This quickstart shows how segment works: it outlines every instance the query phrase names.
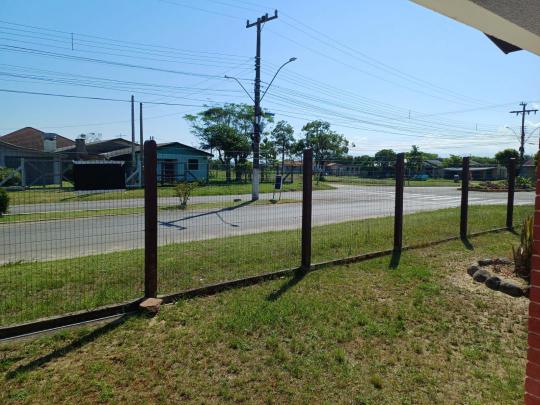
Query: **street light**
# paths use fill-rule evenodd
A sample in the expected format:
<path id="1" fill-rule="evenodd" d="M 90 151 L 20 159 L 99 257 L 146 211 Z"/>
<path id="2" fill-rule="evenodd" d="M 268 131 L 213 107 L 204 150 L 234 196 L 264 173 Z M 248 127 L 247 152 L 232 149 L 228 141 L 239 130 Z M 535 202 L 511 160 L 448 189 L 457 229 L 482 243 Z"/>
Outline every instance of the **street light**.
<path id="1" fill-rule="evenodd" d="M 519 136 L 514 129 L 507 125 L 504 128 L 512 131 L 514 134 L 518 139 L 519 141 Z"/>
<path id="2" fill-rule="evenodd" d="M 261 97 L 261 102 L 270 87 L 278 74 L 283 67 L 288 64 L 297 60 L 297 58 L 295 57 L 291 57 L 291 58 L 280 66 L 274 75 L 272 79 L 266 88 Z"/>
<path id="3" fill-rule="evenodd" d="M 260 95 L 260 64 L 256 63 L 256 78 L 254 87 L 255 93 L 253 98 L 237 78 L 229 76 L 225 76 L 226 79 L 231 79 L 235 80 L 254 103 L 254 126 L 252 147 L 253 151 L 253 161 L 252 184 L 252 200 L 255 201 L 259 199 L 259 179 L 260 175 L 259 158 L 260 131 L 261 113 L 260 102 L 265 95 L 280 71 L 286 65 L 297 60 L 296 56 L 291 58 L 279 67 L 266 88 L 261 98 Z"/>

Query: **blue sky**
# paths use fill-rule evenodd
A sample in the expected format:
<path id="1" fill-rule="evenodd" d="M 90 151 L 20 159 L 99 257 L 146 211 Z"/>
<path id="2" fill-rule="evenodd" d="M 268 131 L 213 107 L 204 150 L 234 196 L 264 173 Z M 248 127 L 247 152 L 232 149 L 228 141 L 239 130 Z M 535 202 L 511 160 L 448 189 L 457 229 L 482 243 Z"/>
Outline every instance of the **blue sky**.
<path id="1" fill-rule="evenodd" d="M 186 104 L 182 106 L 145 104 L 145 134 L 161 142 L 174 140 L 198 146 L 182 115 L 199 111 L 204 104 L 212 105 L 227 102 L 251 102 L 235 82 L 221 78 L 225 74 L 238 77 L 252 91 L 255 30 L 245 28 L 245 21 L 278 8 L 280 17 L 263 27 L 262 53 L 263 81 L 268 82 L 279 65 L 294 56 L 299 59 L 284 68 L 263 100 L 263 108 L 275 113 L 276 119 L 291 121 L 299 137 L 302 124 L 314 119 L 325 119 L 353 143 L 351 154 L 372 153 L 384 147 L 404 152 L 414 143 L 424 150 L 446 155 L 452 153 L 489 155 L 506 147 L 518 147 L 516 137 L 505 125 L 519 131 L 519 119 L 507 112 L 518 108 L 521 100 L 540 107 L 540 58 L 527 52 L 504 55 L 480 32 L 405 0 L 363 1 L 336 1 L 160 0 L 71 0 L 2 0 L 0 22 L 0 88 L 5 89 L 110 98 L 128 100 L 132 92 L 138 101 Z M 71 137 L 90 132 L 101 133 L 103 139 L 131 135 L 129 103 L 60 98 L 2 92 L 0 134 L 28 126 Z M 540 124 L 540 115 L 527 117 L 528 132 Z M 532 135 L 525 152 L 535 152 L 539 130 Z"/>

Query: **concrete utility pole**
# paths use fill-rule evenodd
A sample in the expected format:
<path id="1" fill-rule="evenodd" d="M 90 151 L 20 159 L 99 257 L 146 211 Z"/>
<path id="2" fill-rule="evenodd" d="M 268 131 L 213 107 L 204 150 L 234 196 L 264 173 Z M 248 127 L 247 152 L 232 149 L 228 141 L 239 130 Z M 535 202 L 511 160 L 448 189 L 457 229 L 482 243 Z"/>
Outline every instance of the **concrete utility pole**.
<path id="1" fill-rule="evenodd" d="M 524 162 L 524 155 L 525 133 L 525 115 L 534 112 L 536 115 L 537 109 L 526 109 L 527 103 L 521 102 L 519 106 L 522 106 L 522 110 L 516 110 L 509 112 L 517 116 L 521 114 L 522 116 L 521 130 L 520 145 L 519 151 L 520 157 L 520 168 Z"/>
<path id="2" fill-rule="evenodd" d="M 131 99 L 131 143 L 132 141 L 131 150 L 131 173 L 135 172 L 136 167 L 135 154 L 135 123 L 134 102 L 134 97 L 132 94 Z"/>
<path id="3" fill-rule="evenodd" d="M 246 28 L 256 26 L 257 35 L 256 42 L 255 74 L 254 95 L 254 112 L 253 135 L 252 143 L 253 155 L 252 193 L 252 200 L 255 201 L 259 199 L 260 162 L 260 155 L 259 151 L 260 147 L 260 125 L 261 121 L 260 94 L 260 79 L 261 57 L 261 33 L 262 25 L 270 21 L 278 18 L 278 13 L 276 9 L 272 17 L 267 14 L 257 18 L 255 22 L 251 23 L 248 19 L 246 23 Z"/>
<path id="4" fill-rule="evenodd" d="M 144 145 L 143 123 L 143 103 L 139 103 L 139 128 L 140 135 L 139 158 L 140 163 L 139 172 L 139 186 L 142 186 L 143 175 L 144 153 L 144 148 L 143 143 Z"/>

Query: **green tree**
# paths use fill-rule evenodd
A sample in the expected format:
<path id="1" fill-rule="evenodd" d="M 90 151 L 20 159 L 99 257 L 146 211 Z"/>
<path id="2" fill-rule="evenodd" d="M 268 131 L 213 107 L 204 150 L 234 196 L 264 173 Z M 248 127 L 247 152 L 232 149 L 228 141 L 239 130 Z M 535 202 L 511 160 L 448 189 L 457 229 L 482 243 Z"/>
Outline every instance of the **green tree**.
<path id="1" fill-rule="evenodd" d="M 411 169 L 413 173 L 419 173 L 422 169 L 423 164 L 424 160 L 424 156 L 417 145 L 412 145 L 411 149 L 407 154 L 406 152 L 406 156 L 408 163 L 408 165 Z"/>
<path id="2" fill-rule="evenodd" d="M 441 161 L 443 161 L 443 166 L 446 167 L 461 167 L 462 165 L 462 157 L 456 155 L 452 155 L 452 154 L 447 158 L 445 158 Z"/>
<path id="3" fill-rule="evenodd" d="M 495 154 L 495 158 L 498 164 L 506 166 L 508 166 L 511 158 L 515 158 L 517 163 L 518 161 L 519 163 L 519 153 L 516 149 L 508 148 L 498 152 Z"/>
<path id="4" fill-rule="evenodd" d="M 225 167 L 227 181 L 231 182 L 231 162 L 234 162 L 235 173 L 237 181 L 241 181 L 241 176 L 247 166 L 247 159 L 251 151 L 252 144 L 253 114 L 253 106 L 242 104 L 226 104 L 221 107 L 211 107 L 196 114 L 190 114 L 183 116 L 191 124 L 191 132 L 199 138 L 200 144 L 203 149 L 209 149 L 215 151 L 218 155 L 219 159 Z M 261 123 L 263 126 L 272 119 L 263 113 L 263 119 Z"/>
<path id="5" fill-rule="evenodd" d="M 303 137 L 296 145 L 297 150 L 301 150 L 307 148 L 312 148 L 316 165 L 321 169 L 324 165 L 325 161 L 332 159 L 340 158 L 347 154 L 349 141 L 344 136 L 330 129 L 330 122 L 316 120 L 308 123 L 302 129 Z"/>
<path id="6" fill-rule="evenodd" d="M 282 120 L 278 122 L 271 132 L 270 135 L 271 140 L 275 146 L 276 152 L 278 154 L 281 156 L 281 171 L 283 175 L 284 163 L 285 156 L 290 156 L 292 152 L 295 145 L 294 130 L 292 126 L 287 122 Z"/>
<path id="7" fill-rule="evenodd" d="M 395 164 L 397 154 L 391 149 L 383 149 L 375 153 L 374 157 L 374 161 L 376 162 L 379 167 L 393 167 Z"/>

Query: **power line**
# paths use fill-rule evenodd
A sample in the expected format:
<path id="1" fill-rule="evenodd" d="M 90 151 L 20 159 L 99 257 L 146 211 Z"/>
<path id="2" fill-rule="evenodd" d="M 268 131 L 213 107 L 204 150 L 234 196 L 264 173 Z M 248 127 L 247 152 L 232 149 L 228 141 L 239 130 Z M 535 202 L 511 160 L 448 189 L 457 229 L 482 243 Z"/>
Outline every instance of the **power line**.
<path id="1" fill-rule="evenodd" d="M 236 58 L 246 58 L 246 56 L 242 55 L 211 51 L 190 50 L 182 48 L 173 47 L 139 42 L 122 40 L 87 34 L 79 32 L 73 32 L 74 36 L 77 38 L 91 38 L 106 42 L 119 44 L 124 48 L 127 46 L 136 49 L 145 49 L 149 48 L 154 52 L 162 50 L 158 52 L 177 53 L 185 53 L 197 55 L 217 55 L 221 57 Z M 28 28 L 40 31 L 46 31 L 50 37 L 51 33 L 64 34 L 62 35 L 56 35 L 57 38 L 64 38 L 69 35 L 70 36 L 72 32 L 65 31 L 31 25 L 10 22 L 4 20 L 0 20 L 0 24 L 5 24 L 13 26 Z M 32 31 L 18 30 L 25 32 L 30 32 Z M 16 30 L 15 28 L 11 28 L 9 29 Z M 97 43 L 94 41 L 86 41 L 91 42 Z"/>
<path id="2" fill-rule="evenodd" d="M 54 93 L 39 92 L 18 90 L 0 88 L 0 92 L 32 95 L 49 96 L 65 98 L 83 99 L 101 101 L 122 102 L 131 103 L 131 100 L 125 99 L 119 99 L 102 97 L 88 96 L 73 95 Z M 137 101 L 142 103 L 156 105 L 173 106 L 196 107 L 206 107 L 205 105 L 195 104 L 168 103 L 164 102 L 153 102 L 149 101 L 137 100 Z"/>

